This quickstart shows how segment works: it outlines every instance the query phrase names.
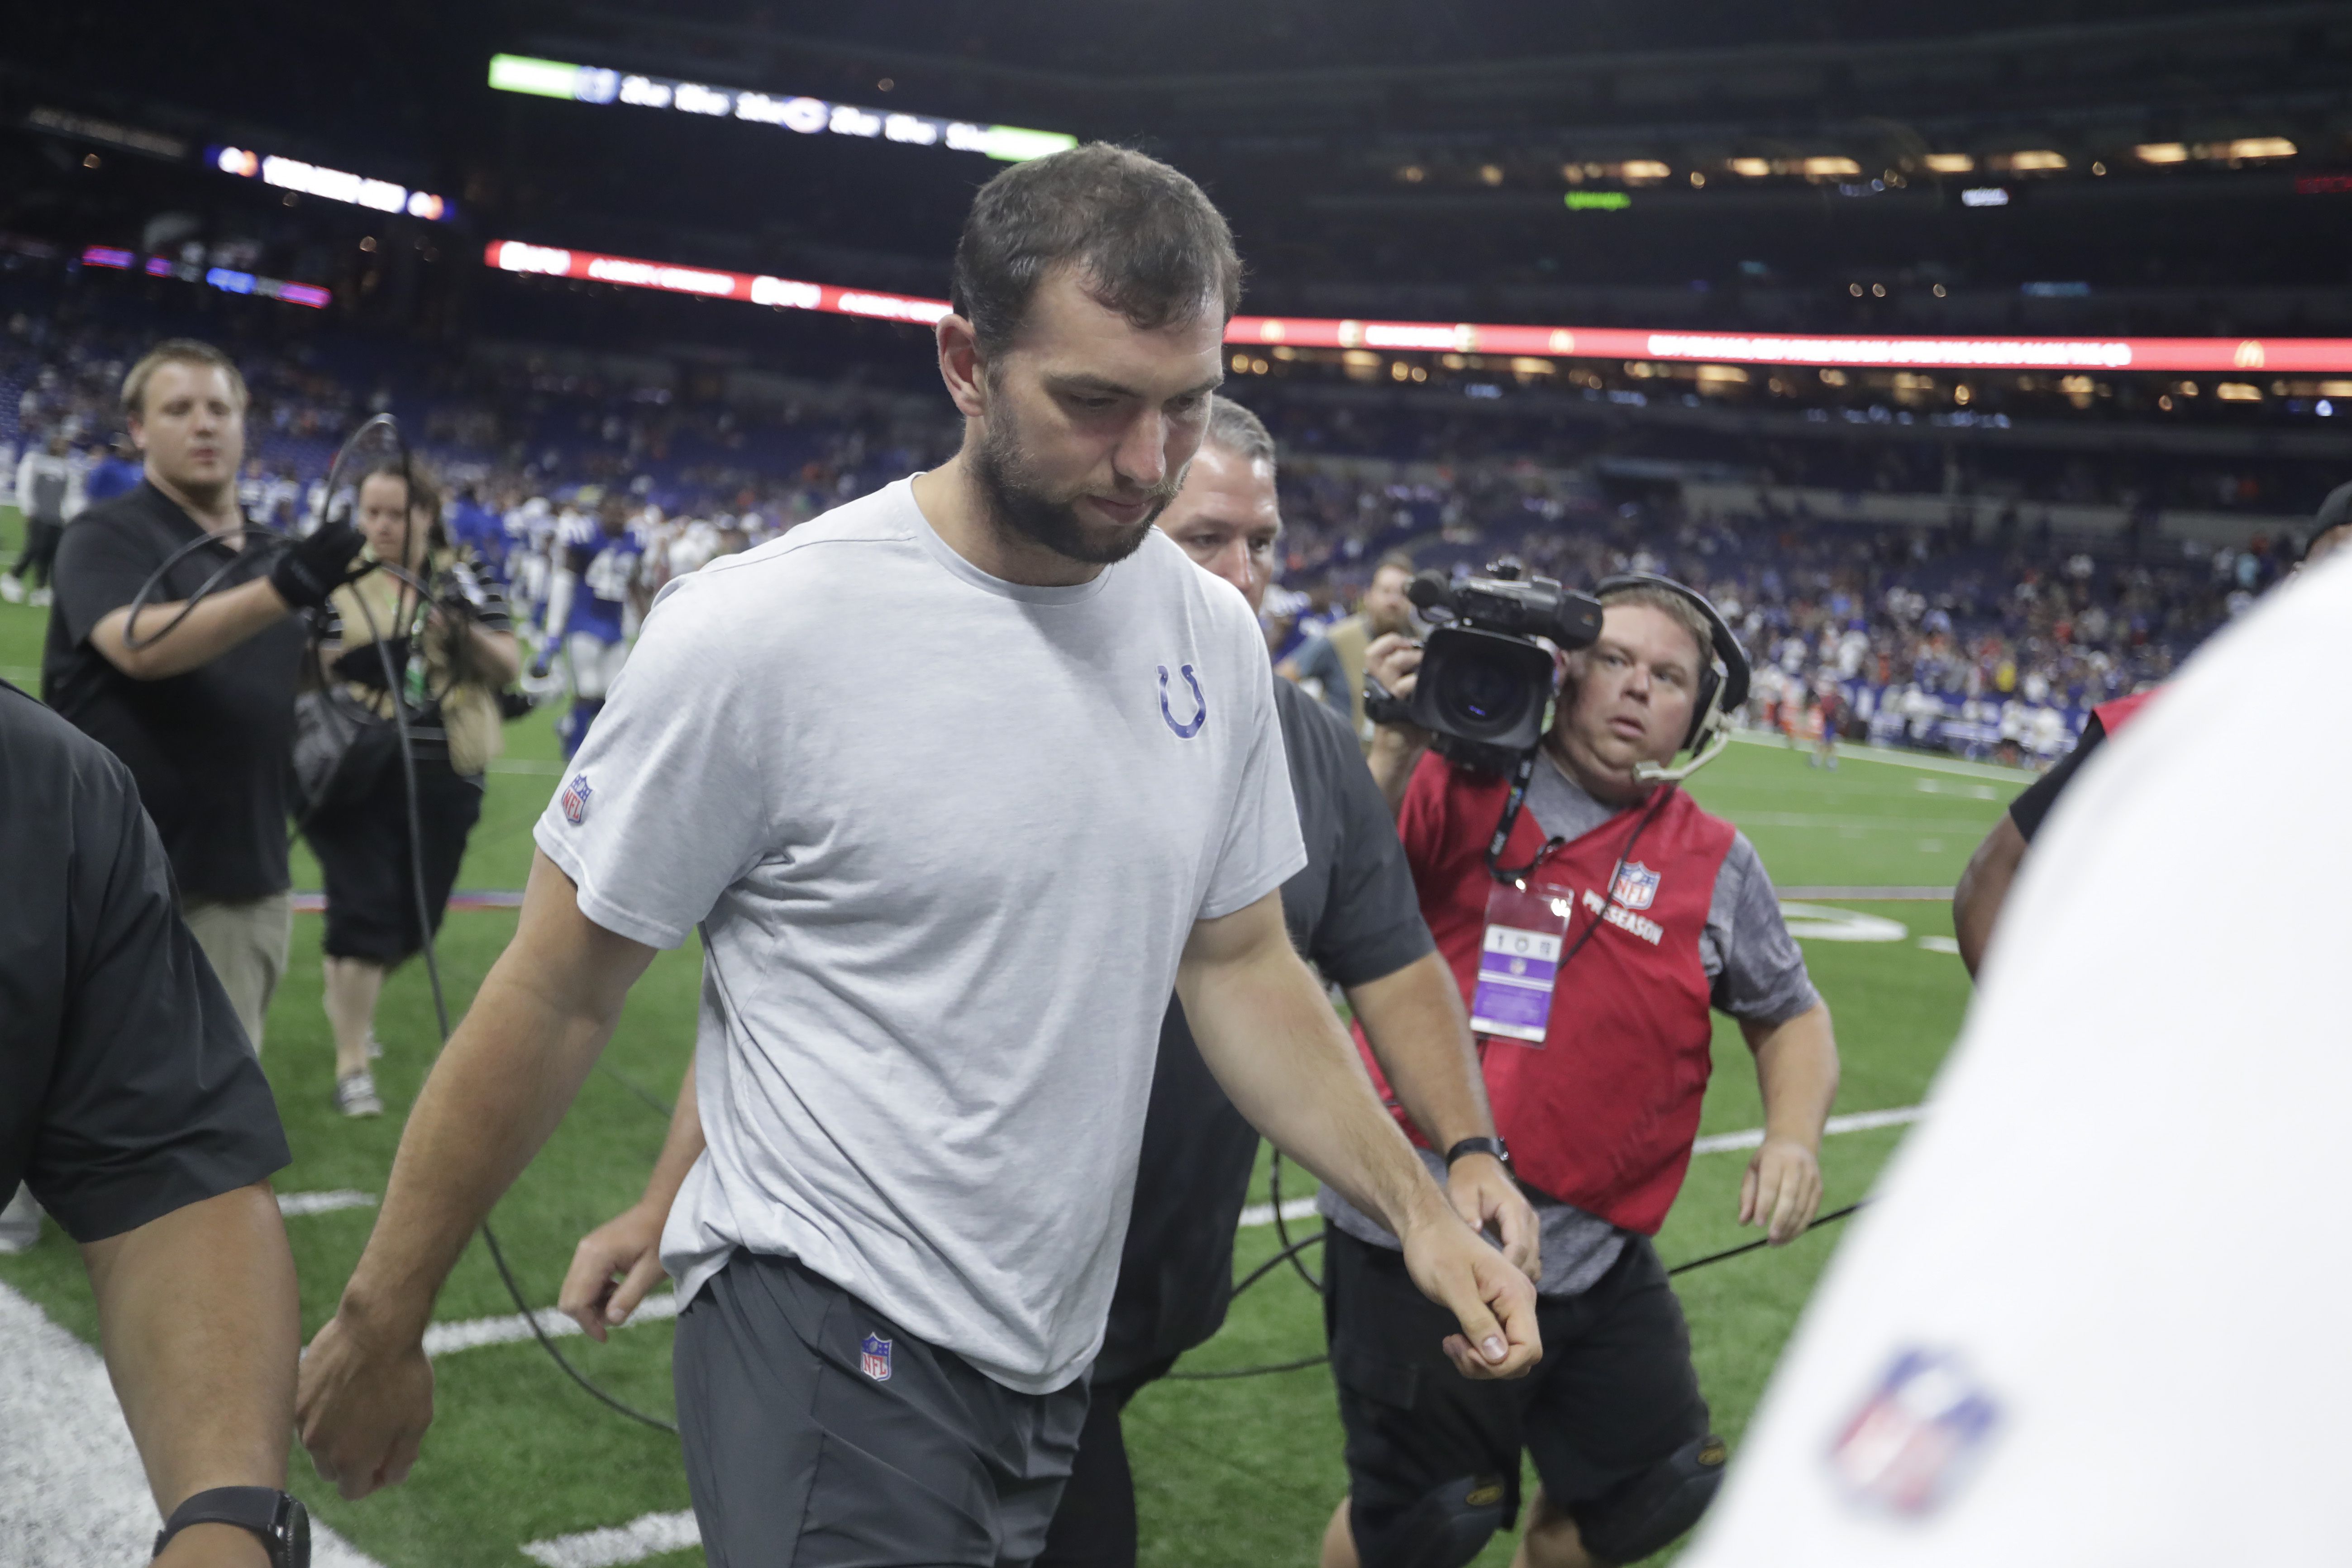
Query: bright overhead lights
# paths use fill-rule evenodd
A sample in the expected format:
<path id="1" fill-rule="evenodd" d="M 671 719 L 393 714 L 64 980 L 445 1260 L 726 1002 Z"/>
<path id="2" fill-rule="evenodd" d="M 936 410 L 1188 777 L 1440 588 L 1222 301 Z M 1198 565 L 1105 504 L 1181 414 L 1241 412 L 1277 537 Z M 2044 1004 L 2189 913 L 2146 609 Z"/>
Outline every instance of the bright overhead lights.
<path id="1" fill-rule="evenodd" d="M 1826 178 L 1857 176 L 1862 173 L 1859 163 L 1849 157 L 1822 156 L 1804 158 L 1799 169 L 1808 178 Z"/>
<path id="2" fill-rule="evenodd" d="M 1767 160 L 1761 158 L 1744 157 L 1731 159 L 1727 165 L 1732 173 L 1748 178 L 1760 178 L 1769 176 L 1773 172 L 1771 163 Z"/>
<path id="3" fill-rule="evenodd" d="M 1929 153 L 1922 159 L 1923 165 L 1932 172 L 1942 174 L 1964 174 L 1973 172 L 1977 163 L 1972 155 L 1962 153 Z"/>
<path id="4" fill-rule="evenodd" d="M 1620 177 L 1627 183 L 1643 183 L 1662 181 L 1671 176 L 1671 168 L 1666 163 L 1652 160 L 1628 160 L 1620 166 Z"/>
<path id="5" fill-rule="evenodd" d="M 2017 172 L 2049 172 L 2062 170 L 2068 166 L 2068 161 L 2062 153 L 2048 150 L 2029 150 L 2013 153 L 2006 160 L 2009 168 Z"/>
<path id="6" fill-rule="evenodd" d="M 600 105 L 620 104 L 778 126 L 803 134 L 832 133 L 977 153 L 999 161 L 1018 163 L 1076 146 L 1076 138 L 1064 133 L 949 121 L 928 116 L 892 113 L 806 97 L 784 97 L 510 55 L 498 55 L 489 61 L 488 85 L 495 89 Z"/>
<path id="7" fill-rule="evenodd" d="M 2298 150 L 2293 141 L 2281 137 L 2260 137 L 2235 140 L 2226 144 L 2226 156 L 2234 160 L 2252 160 L 2294 157 Z"/>
<path id="8" fill-rule="evenodd" d="M 2171 164 L 2184 163 L 2189 158 L 2189 149 L 2183 142 L 2142 143 L 2134 148 L 2135 154 L 2141 162 L 2152 164 Z"/>

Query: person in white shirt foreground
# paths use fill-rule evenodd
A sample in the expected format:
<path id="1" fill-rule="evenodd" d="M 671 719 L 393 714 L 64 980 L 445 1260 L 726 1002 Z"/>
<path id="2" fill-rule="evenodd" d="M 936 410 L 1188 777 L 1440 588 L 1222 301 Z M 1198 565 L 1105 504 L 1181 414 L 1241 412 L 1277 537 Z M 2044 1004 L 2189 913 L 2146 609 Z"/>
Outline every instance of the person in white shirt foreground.
<path id="1" fill-rule="evenodd" d="M 1262 639 L 1244 599 L 1152 527 L 1202 439 L 1240 277 L 1226 226 L 1192 181 L 1143 156 L 1098 144 L 1013 166 L 981 191 L 960 241 L 939 363 L 967 430 L 955 459 L 668 585 L 559 797 L 543 818 L 520 927 L 416 1102 L 368 1250 L 304 1362 L 298 1418 L 319 1469 L 353 1497 L 404 1479 L 430 1421 L 432 1371 L 421 1347 L 435 1293 L 483 1215 L 558 1121 L 654 952 L 701 930 L 706 960 L 694 1096 L 707 1143 L 671 1210 L 661 1252 L 683 1303 L 674 1359 L 686 1469 L 712 1564 L 1020 1564 L 1035 1557 L 1072 1461 L 1118 1264 L 1161 1015 L 1173 990 L 1222 1087 L 1275 1143 L 1399 1230 L 1414 1279 L 1455 1316 L 1448 1353 L 1465 1376 L 1517 1376 L 1540 1356 L 1528 1277 L 1463 1222 L 1381 1108 L 1330 1005 L 1286 936 L 1277 889 L 1305 863 Z"/>
<path id="2" fill-rule="evenodd" d="M 2314 1563 L 2344 1560 L 2339 1426 L 2352 1397 L 2352 1358 L 2342 1348 L 2347 1266 L 2336 1239 L 2344 1106 L 2352 1100 L 2340 982 L 2352 926 L 2342 875 L 2352 860 L 2351 731 L 2334 721 L 2344 628 L 2352 623 L 2352 561 L 2337 560 L 2278 593 L 2212 643 L 2082 773 L 2039 837 L 1991 946 L 1966 1030 L 1910 1138 L 1809 1307 L 1686 1568 L 1918 1568 L 1999 1562 L 2058 1564 Z"/>

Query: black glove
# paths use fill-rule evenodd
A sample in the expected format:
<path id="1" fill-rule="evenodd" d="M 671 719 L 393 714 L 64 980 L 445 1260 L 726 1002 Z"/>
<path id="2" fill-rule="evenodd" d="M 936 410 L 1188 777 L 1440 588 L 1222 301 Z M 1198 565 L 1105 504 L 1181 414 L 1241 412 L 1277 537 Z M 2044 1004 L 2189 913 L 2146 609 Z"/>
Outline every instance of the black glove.
<path id="1" fill-rule="evenodd" d="M 291 608 L 300 609 L 322 607 L 333 591 L 360 574 L 349 569 L 366 543 L 362 535 L 346 521 L 324 522 L 316 531 L 291 543 L 269 571 L 268 582 Z"/>

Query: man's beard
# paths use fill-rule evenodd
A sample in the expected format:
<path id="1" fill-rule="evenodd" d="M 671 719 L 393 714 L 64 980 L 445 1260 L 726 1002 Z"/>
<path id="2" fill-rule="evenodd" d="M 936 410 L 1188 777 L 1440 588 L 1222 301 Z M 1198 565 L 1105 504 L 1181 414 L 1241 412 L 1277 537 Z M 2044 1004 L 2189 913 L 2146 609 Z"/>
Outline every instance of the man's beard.
<path id="1" fill-rule="evenodd" d="M 1032 476 L 1028 456 L 1016 433 L 996 419 L 987 425 L 973 462 L 973 472 L 993 521 L 1013 533 L 1066 559 L 1094 564 L 1110 564 L 1126 559 L 1140 547 L 1158 516 L 1174 498 L 1183 480 L 1181 471 L 1142 495 L 1149 510 L 1133 524 L 1089 523 L 1079 517 L 1074 500 L 1054 500 Z"/>

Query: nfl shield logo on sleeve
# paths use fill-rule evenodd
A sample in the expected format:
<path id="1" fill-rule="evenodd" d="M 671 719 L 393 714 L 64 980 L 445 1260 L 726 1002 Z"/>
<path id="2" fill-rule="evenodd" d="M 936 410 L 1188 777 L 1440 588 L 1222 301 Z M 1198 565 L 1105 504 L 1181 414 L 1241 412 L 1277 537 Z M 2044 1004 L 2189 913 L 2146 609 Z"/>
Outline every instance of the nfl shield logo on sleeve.
<path id="1" fill-rule="evenodd" d="M 888 1381 L 892 1374 L 892 1341 L 869 1333 L 861 1342 L 860 1370 L 872 1380 L 878 1382 Z"/>
<path id="2" fill-rule="evenodd" d="M 582 823 L 593 792 L 583 773 L 573 776 L 562 794 L 560 801 L 562 810 L 569 822 L 577 826 Z"/>
<path id="3" fill-rule="evenodd" d="M 1975 1464 L 1999 1418 L 1999 1408 L 1954 1354 L 1912 1349 L 1901 1352 L 1832 1444 L 1829 1456 L 1831 1468 L 1853 1502 L 1869 1509 L 1916 1519 L 1943 1504 Z"/>
<path id="4" fill-rule="evenodd" d="M 1618 872 L 1612 889 L 1612 900 L 1620 908 L 1636 911 L 1651 908 L 1660 885 L 1660 875 L 1638 862 L 1625 863 Z"/>

